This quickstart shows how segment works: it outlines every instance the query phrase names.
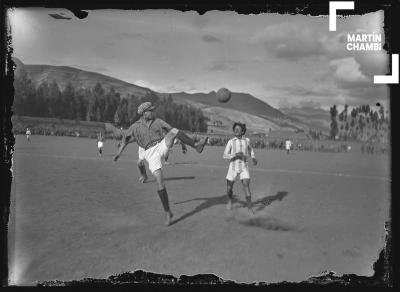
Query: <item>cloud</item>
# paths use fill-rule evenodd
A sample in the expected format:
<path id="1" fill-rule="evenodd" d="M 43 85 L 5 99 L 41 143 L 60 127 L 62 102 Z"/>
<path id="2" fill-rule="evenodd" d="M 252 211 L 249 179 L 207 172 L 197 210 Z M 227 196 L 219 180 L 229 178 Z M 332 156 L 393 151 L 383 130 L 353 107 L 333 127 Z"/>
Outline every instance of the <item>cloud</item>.
<path id="1" fill-rule="evenodd" d="M 226 61 L 214 61 L 216 62 L 212 62 L 207 68 L 208 70 L 213 71 L 230 71 L 234 69 L 231 64 L 230 64 Z"/>
<path id="2" fill-rule="evenodd" d="M 291 103 L 286 99 L 280 99 L 278 103 L 278 108 L 281 109 L 290 108 L 292 107 L 292 103 Z"/>
<path id="3" fill-rule="evenodd" d="M 145 80 L 137 80 L 133 82 L 135 85 L 143 87 L 148 88 L 154 91 L 161 92 L 163 91 L 160 87 L 152 83 Z"/>
<path id="4" fill-rule="evenodd" d="M 348 57 L 346 58 L 331 60 L 329 63 L 329 68 L 336 82 L 338 82 L 343 88 L 347 88 L 347 86 L 353 87 L 354 84 L 358 85 L 367 83 L 370 79 L 364 75 L 360 70 L 360 64 L 352 57 Z"/>
<path id="5" fill-rule="evenodd" d="M 199 91 L 197 87 L 195 86 L 196 85 L 183 83 L 184 79 L 180 78 L 182 79 L 178 80 L 179 86 L 174 83 L 166 85 L 155 84 L 151 82 L 144 80 L 137 80 L 133 82 L 136 85 L 147 88 L 160 93 L 167 93 L 182 92 L 186 92 L 190 93 Z"/>
<path id="6" fill-rule="evenodd" d="M 269 86 L 265 86 L 263 87 L 267 90 L 271 89 L 276 89 L 283 92 L 284 94 L 296 96 L 306 96 L 325 97 L 329 97 L 337 95 L 335 94 L 337 93 L 333 90 L 328 88 L 311 88 L 303 86 L 297 85 L 293 85 L 291 86 L 277 86 L 273 87 Z"/>
<path id="7" fill-rule="evenodd" d="M 115 46 L 115 43 L 114 42 L 106 41 L 100 43 L 93 48 L 96 50 L 103 51 L 107 51 L 111 49 Z"/>
<path id="8" fill-rule="evenodd" d="M 390 69 L 388 65 L 389 61 L 389 55 L 384 51 L 349 51 L 346 49 L 347 41 L 347 35 L 355 33 L 370 33 L 373 31 L 365 29 L 349 30 L 333 33 L 327 33 L 317 30 L 308 23 L 290 22 L 285 22 L 268 26 L 263 30 L 255 34 L 250 38 L 253 44 L 261 44 L 269 54 L 277 58 L 292 61 L 297 61 L 308 58 L 316 58 L 327 61 L 352 57 L 359 65 L 359 70 L 366 78 L 371 78 L 375 75 L 385 75 Z M 375 27 L 374 31 L 380 28 Z M 384 34 L 381 38 L 384 39 Z"/>
<path id="9" fill-rule="evenodd" d="M 184 85 L 180 86 L 170 85 L 166 87 L 165 87 L 163 91 L 165 93 L 183 92 L 189 93 L 193 93 L 202 92 L 194 85 Z"/>
<path id="10" fill-rule="evenodd" d="M 306 57 L 314 57 L 324 55 L 325 51 L 323 43 L 316 35 L 316 34 L 311 28 L 294 23 L 285 22 L 268 26 L 260 32 L 255 34 L 251 39 L 251 42 L 257 44 L 262 44 L 268 52 L 276 57 L 293 61 L 296 61 Z"/>
<path id="11" fill-rule="evenodd" d="M 331 100 L 341 104 L 346 103 L 350 105 L 373 104 L 378 100 L 384 100 L 389 98 L 389 91 L 386 85 L 378 84 L 374 84 L 372 76 L 366 76 L 361 70 L 361 65 L 352 57 L 331 60 L 329 64 L 329 72 L 322 78 L 326 80 L 328 79 L 332 80 L 337 89 L 338 97 Z"/>
<path id="12" fill-rule="evenodd" d="M 322 103 L 311 100 L 303 100 L 299 102 L 299 106 L 302 108 L 321 108 L 321 104 Z"/>
<path id="13" fill-rule="evenodd" d="M 322 108 L 322 104 L 319 102 L 312 100 L 301 100 L 297 102 L 293 101 L 290 101 L 290 103 L 287 99 L 283 99 L 279 101 L 279 108 L 283 109 L 288 108 L 292 108 L 294 107 L 299 108 L 318 109 Z"/>
<path id="14" fill-rule="evenodd" d="M 210 35 L 203 35 L 202 38 L 203 41 L 209 43 L 221 43 L 222 41 L 222 40 L 214 36 Z"/>

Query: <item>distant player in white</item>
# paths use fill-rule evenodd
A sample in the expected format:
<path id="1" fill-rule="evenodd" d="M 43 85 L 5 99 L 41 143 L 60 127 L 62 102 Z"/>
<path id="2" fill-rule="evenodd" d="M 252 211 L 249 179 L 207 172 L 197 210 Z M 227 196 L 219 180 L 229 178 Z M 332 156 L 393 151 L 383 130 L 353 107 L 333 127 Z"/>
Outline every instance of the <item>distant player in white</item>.
<path id="1" fill-rule="evenodd" d="M 104 144 L 103 141 L 103 137 L 100 131 L 97 141 L 98 153 L 99 156 L 102 156 L 102 149 Z"/>
<path id="2" fill-rule="evenodd" d="M 229 140 L 226 146 L 223 156 L 224 159 L 229 159 L 230 161 L 228 172 L 226 177 L 227 183 L 227 190 L 228 202 L 227 207 L 229 210 L 232 208 L 233 198 L 233 186 L 236 178 L 239 174 L 240 179 L 242 183 L 245 194 L 248 209 L 253 213 L 252 207 L 250 187 L 250 176 L 248 164 L 249 157 L 253 158 L 252 159 L 253 165 L 257 165 L 257 160 L 256 160 L 253 148 L 251 147 L 249 138 L 243 137 L 246 131 L 246 127 L 245 124 L 238 123 L 234 123 L 233 130 L 235 137 Z"/>
<path id="3" fill-rule="evenodd" d="M 292 143 L 289 139 L 286 139 L 285 144 L 285 149 L 286 147 L 287 154 L 289 154 Z"/>
<path id="4" fill-rule="evenodd" d="M 30 141 L 31 132 L 29 128 L 27 128 L 26 131 L 26 138 L 29 143 Z"/>

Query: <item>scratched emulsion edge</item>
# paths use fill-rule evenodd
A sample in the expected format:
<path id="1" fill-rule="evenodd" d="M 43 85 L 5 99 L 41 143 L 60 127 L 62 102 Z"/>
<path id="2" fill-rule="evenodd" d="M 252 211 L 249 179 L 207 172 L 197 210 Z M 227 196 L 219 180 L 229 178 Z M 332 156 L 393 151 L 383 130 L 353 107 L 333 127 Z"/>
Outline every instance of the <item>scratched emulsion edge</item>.
<path id="1" fill-rule="evenodd" d="M 12 48 L 10 47 L 11 41 L 7 25 L 7 9 L 3 2 L 1 2 L 1 13 L 0 17 L 1 21 L 1 62 L 0 60 L 1 66 L 1 107 L 0 138 L 2 142 L 1 145 L 1 179 L 2 183 L 1 190 L 1 242 L 1 276 L 2 286 L 8 286 L 8 227 L 10 211 L 11 187 L 12 176 L 11 173 L 11 164 L 12 150 L 14 146 L 14 136 L 12 135 L 11 114 L 11 107 L 13 100 L 13 74 L 11 58 L 11 52 Z"/>
<path id="2" fill-rule="evenodd" d="M 285 287 L 290 286 L 301 287 L 328 286 L 341 287 L 345 286 L 349 287 L 384 286 L 389 287 L 393 285 L 393 235 L 392 230 L 394 221 L 393 216 L 393 184 L 392 189 L 392 200 L 390 216 L 391 220 L 387 224 L 386 246 L 380 251 L 378 260 L 374 263 L 374 275 L 370 277 L 359 276 L 352 274 L 348 274 L 338 277 L 332 272 L 322 275 L 313 277 L 298 283 L 281 282 L 272 284 L 263 282 L 246 284 L 241 284 L 230 281 L 226 281 L 214 275 L 201 275 L 187 276 L 183 275 L 178 278 L 170 275 L 157 274 L 140 270 L 111 276 L 107 279 L 93 279 L 89 278 L 73 281 L 47 281 L 36 284 L 39 286 L 64 286 L 87 287 L 101 287 L 135 285 L 169 285 L 173 284 L 184 285 L 202 284 L 239 286 L 243 285 L 272 286 Z M 62 8 L 67 8 L 77 17 L 81 19 L 87 16 L 84 10 L 112 8 L 117 9 L 174 9 L 180 11 L 197 11 L 200 15 L 211 10 L 234 11 L 240 14 L 277 13 L 292 14 L 301 14 L 315 16 L 328 15 L 328 1 L 251 1 L 201 1 L 137 1 L 133 2 L 120 0 L 114 1 L 109 0 L 103 1 L 81 1 L 78 5 L 70 1 L 61 0 L 49 1 L 16 1 L 5 1 L 13 2 L 15 7 L 28 6 Z M 1 52 L 6 52 L 7 62 L 7 73 L 6 78 L 2 78 L 2 91 L 6 99 L 4 114 L 1 131 L 5 133 L 2 147 L 2 172 L 4 164 L 9 167 L 5 172 L 7 176 L 7 195 L 2 197 L 2 202 L 7 202 L 2 210 L 4 219 L 8 220 L 10 202 L 11 180 L 11 159 L 6 164 L 4 158 L 11 158 L 11 151 L 14 145 L 11 120 L 11 108 L 14 90 L 12 83 L 13 77 L 13 64 L 11 59 L 12 49 L 7 41 L 9 36 L 5 32 L 5 17 L 2 17 L 2 46 L 8 45 Z M 393 4 L 396 0 L 388 1 L 368 0 L 357 4 L 354 10 L 338 11 L 337 15 L 356 15 L 383 10 L 385 14 L 385 44 L 384 49 L 393 52 L 393 41 L 390 36 L 394 36 L 396 28 L 392 24 Z M 7 282 L 7 266 L 2 280 Z M 394 96 L 394 88 L 390 86 L 390 96 Z M 393 99 L 391 98 L 390 107 L 393 113 Z M 2 58 L 2 65 L 5 65 L 5 58 Z M 5 13 L 3 5 L 1 14 Z M 391 138 L 392 136 L 393 127 L 391 127 Z M 5 242 L 7 237 L 2 237 Z"/>

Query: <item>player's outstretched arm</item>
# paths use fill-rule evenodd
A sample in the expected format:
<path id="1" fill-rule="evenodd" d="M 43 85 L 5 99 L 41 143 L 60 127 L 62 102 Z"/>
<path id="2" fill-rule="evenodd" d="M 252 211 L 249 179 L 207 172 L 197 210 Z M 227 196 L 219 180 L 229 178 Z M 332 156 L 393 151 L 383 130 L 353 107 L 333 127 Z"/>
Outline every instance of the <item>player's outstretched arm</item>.
<path id="1" fill-rule="evenodd" d="M 124 150 L 128 144 L 132 143 L 132 142 L 136 141 L 133 136 L 129 135 L 129 136 L 125 134 L 122 139 L 121 142 L 121 144 L 119 148 L 118 153 L 114 156 L 113 160 L 116 161 L 117 161 Z"/>
<path id="2" fill-rule="evenodd" d="M 121 145 L 119 148 L 118 153 L 114 156 L 113 160 L 116 161 L 117 161 L 124 150 L 128 144 L 129 143 L 126 143 L 123 139 Z"/>

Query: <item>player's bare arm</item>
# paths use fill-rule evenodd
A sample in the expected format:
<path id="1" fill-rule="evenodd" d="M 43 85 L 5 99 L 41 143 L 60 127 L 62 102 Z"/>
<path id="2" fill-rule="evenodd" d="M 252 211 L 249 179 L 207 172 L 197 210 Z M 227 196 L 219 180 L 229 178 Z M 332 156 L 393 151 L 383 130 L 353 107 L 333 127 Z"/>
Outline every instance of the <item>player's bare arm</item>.
<path id="1" fill-rule="evenodd" d="M 127 143 L 123 140 L 117 154 L 114 156 L 113 160 L 116 161 L 117 161 L 124 150 L 128 144 L 129 143 Z"/>
<path id="2" fill-rule="evenodd" d="M 256 166 L 258 163 L 257 158 L 256 160 L 254 150 L 250 144 L 248 146 L 248 151 L 251 155 L 252 161 L 254 166 Z"/>
<path id="3" fill-rule="evenodd" d="M 114 156 L 113 160 L 116 161 L 117 161 L 124 150 L 128 144 L 132 143 L 132 142 L 136 141 L 133 136 L 128 136 L 124 135 L 121 141 L 121 144 L 119 148 L 118 153 Z"/>

